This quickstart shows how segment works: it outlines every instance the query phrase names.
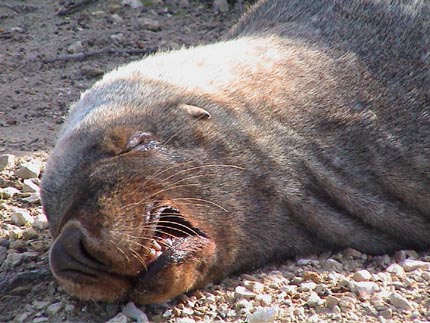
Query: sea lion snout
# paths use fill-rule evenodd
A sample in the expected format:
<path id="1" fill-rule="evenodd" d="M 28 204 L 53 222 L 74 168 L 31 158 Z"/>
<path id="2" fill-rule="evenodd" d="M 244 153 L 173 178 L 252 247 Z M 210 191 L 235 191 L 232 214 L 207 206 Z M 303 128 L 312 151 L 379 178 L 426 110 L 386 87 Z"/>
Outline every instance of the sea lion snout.
<path id="1" fill-rule="evenodd" d="M 94 282 L 96 279 L 98 271 L 107 269 L 105 265 L 95 258 L 88 250 L 85 245 L 83 233 L 79 226 L 71 224 L 73 225 L 67 225 L 53 244 L 50 253 L 50 262 L 53 272 L 59 275 L 71 278 L 72 280 L 81 281 Z"/>

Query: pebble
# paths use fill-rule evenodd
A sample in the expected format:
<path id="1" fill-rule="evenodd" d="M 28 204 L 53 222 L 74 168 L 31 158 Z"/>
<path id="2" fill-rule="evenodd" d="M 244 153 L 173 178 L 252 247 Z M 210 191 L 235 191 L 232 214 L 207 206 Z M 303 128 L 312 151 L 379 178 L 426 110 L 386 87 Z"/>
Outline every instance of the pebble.
<path id="1" fill-rule="evenodd" d="M 33 161 L 21 163 L 18 167 L 19 168 L 15 171 L 15 175 L 19 178 L 24 179 L 37 178 L 40 174 L 42 167 L 42 163 L 38 161 L 34 160 Z"/>
<path id="2" fill-rule="evenodd" d="M 162 26 L 160 22 L 156 20 L 147 18 L 141 18 L 137 20 L 137 22 L 140 28 L 156 32 L 161 30 L 162 28 Z"/>
<path id="3" fill-rule="evenodd" d="M 7 248 L 2 246 L 0 246 L 0 267 L 6 258 L 7 256 Z"/>
<path id="4" fill-rule="evenodd" d="M 47 317 L 37 317 L 35 318 L 30 322 L 35 323 L 41 323 L 46 322 L 50 319 Z"/>
<path id="5" fill-rule="evenodd" d="M 33 223 L 33 227 L 40 230 L 44 230 L 48 228 L 49 226 L 49 224 L 45 214 L 43 213 L 39 213 L 35 218 Z"/>
<path id="6" fill-rule="evenodd" d="M 259 294 L 261 295 L 257 295 L 256 298 L 257 301 L 260 301 L 261 305 L 265 306 L 269 306 L 272 302 L 272 296 L 268 294 Z"/>
<path id="7" fill-rule="evenodd" d="M 33 218 L 27 210 L 22 209 L 18 208 L 14 208 L 10 218 L 13 224 L 20 226 L 22 226 L 28 224 L 33 224 L 34 220 Z"/>
<path id="8" fill-rule="evenodd" d="M 149 322 L 147 315 L 141 310 L 138 308 L 136 306 L 133 302 L 129 302 L 122 310 L 122 313 L 131 318 L 135 320 L 139 323 L 145 323 Z"/>
<path id="9" fill-rule="evenodd" d="M 22 235 L 23 239 L 28 240 L 30 240 L 38 238 L 39 235 L 37 231 L 32 228 L 28 228 L 22 232 Z"/>
<path id="10" fill-rule="evenodd" d="M 367 256 L 365 255 L 359 251 L 355 249 L 351 248 L 346 248 L 342 253 L 344 257 L 357 258 L 359 259 L 365 257 Z"/>
<path id="11" fill-rule="evenodd" d="M 34 183 L 32 179 L 25 179 L 23 182 L 22 191 L 26 193 L 30 193 L 39 192 L 40 189 L 39 186 Z"/>
<path id="12" fill-rule="evenodd" d="M 325 306 L 330 309 L 332 309 L 339 304 L 339 299 L 337 297 L 330 295 L 326 297 L 325 302 Z"/>
<path id="13" fill-rule="evenodd" d="M 12 213 L 11 216 L 11 222 L 18 226 L 22 226 L 28 224 L 32 224 L 34 223 L 34 219 L 27 210 L 19 208 L 14 208 Z"/>
<path id="14" fill-rule="evenodd" d="M 237 298 L 241 298 L 250 299 L 255 298 L 256 294 L 253 292 L 249 291 L 249 290 L 242 286 L 237 286 L 235 290 L 235 297 Z"/>
<path id="15" fill-rule="evenodd" d="M 34 309 L 40 310 L 46 308 L 50 303 L 46 301 L 33 301 L 32 305 Z"/>
<path id="16" fill-rule="evenodd" d="M 215 11 L 223 12 L 224 13 L 229 11 L 229 5 L 227 0 L 214 0 L 212 6 Z"/>
<path id="17" fill-rule="evenodd" d="M 310 265 L 315 266 L 319 264 L 320 262 L 318 260 L 312 259 L 298 259 L 296 262 L 297 265 L 300 266 L 305 266 Z"/>
<path id="18" fill-rule="evenodd" d="M 23 253 L 12 253 L 8 255 L 7 256 L 3 263 L 1 267 L 4 271 L 6 271 L 10 270 L 19 265 L 23 262 L 25 258 L 25 254 Z"/>
<path id="19" fill-rule="evenodd" d="M 358 282 L 363 282 L 368 281 L 370 280 L 372 276 L 369 271 L 365 270 L 360 270 L 356 272 L 355 272 L 353 276 L 353 279 Z"/>
<path id="20" fill-rule="evenodd" d="M 321 278 L 319 274 L 315 272 L 309 271 L 305 271 L 302 276 L 305 281 L 310 280 L 315 283 L 319 283 L 321 282 Z"/>
<path id="21" fill-rule="evenodd" d="M 267 323 L 274 322 L 276 318 L 278 310 L 277 308 L 271 307 L 262 307 L 264 308 L 259 308 L 253 313 L 249 315 L 248 314 L 247 321 L 250 323 Z"/>
<path id="22" fill-rule="evenodd" d="M 331 271 L 342 271 L 343 269 L 343 267 L 341 263 L 334 259 L 328 259 L 324 261 L 323 260 L 322 264 L 325 269 Z"/>
<path id="23" fill-rule="evenodd" d="M 23 230 L 16 226 L 12 226 L 12 225 L 8 227 L 8 232 L 9 240 L 16 240 L 21 238 L 22 236 Z"/>
<path id="24" fill-rule="evenodd" d="M 253 292 L 257 294 L 259 294 L 263 292 L 265 287 L 264 284 L 254 281 L 245 280 L 243 283 L 246 288 Z"/>
<path id="25" fill-rule="evenodd" d="M 40 204 L 41 200 L 41 198 L 39 192 L 35 192 L 37 193 L 32 193 L 30 196 L 20 199 L 24 202 L 31 204 Z"/>
<path id="26" fill-rule="evenodd" d="M 142 8 L 143 6 L 143 2 L 142 4 L 141 0 L 122 0 L 120 4 L 124 6 L 127 5 L 134 9 Z"/>
<path id="27" fill-rule="evenodd" d="M 0 156 L 0 171 L 13 168 L 15 161 L 15 156 L 11 154 L 3 154 L 1 155 Z"/>
<path id="28" fill-rule="evenodd" d="M 189 0 L 179 0 L 179 6 L 183 8 L 188 8 L 190 5 Z"/>
<path id="29" fill-rule="evenodd" d="M 356 292 L 358 295 L 363 296 L 371 295 L 376 292 L 380 290 L 380 288 L 377 283 L 371 282 L 366 282 L 360 281 L 362 282 L 352 282 L 350 283 L 350 287 L 351 291 Z"/>
<path id="30" fill-rule="evenodd" d="M 404 271 L 403 267 L 398 264 L 394 263 L 395 264 L 392 264 L 388 267 L 387 267 L 386 271 L 399 278 L 404 279 L 406 278 L 405 269 Z"/>
<path id="31" fill-rule="evenodd" d="M 75 305 L 73 304 L 66 304 L 64 308 L 66 312 L 71 312 L 75 309 Z"/>
<path id="32" fill-rule="evenodd" d="M 17 189 L 13 187 L 7 187 L 5 188 L 0 188 L 0 198 L 7 199 L 14 197 L 17 194 L 21 192 Z"/>
<path id="33" fill-rule="evenodd" d="M 121 313 L 119 313 L 114 317 L 112 318 L 108 321 L 105 323 L 127 323 L 129 322 L 128 318 L 125 314 Z"/>
<path id="34" fill-rule="evenodd" d="M 308 306 L 313 308 L 321 305 L 324 303 L 322 299 L 319 297 L 317 293 L 313 292 L 312 291 L 307 299 L 306 303 Z"/>
<path id="35" fill-rule="evenodd" d="M 51 316 L 55 316 L 63 307 L 63 303 L 61 302 L 57 302 L 52 304 L 47 307 L 47 313 Z"/>
<path id="36" fill-rule="evenodd" d="M 89 66 L 81 66 L 80 69 L 80 73 L 85 76 L 90 77 L 96 77 L 100 76 L 104 74 L 104 70 L 100 68 Z"/>
<path id="37" fill-rule="evenodd" d="M 430 270 L 430 262 L 426 262 L 417 260 L 409 259 L 405 259 L 402 265 L 403 269 L 406 271 L 412 271 L 417 269 L 421 269 Z"/>
<path id="38" fill-rule="evenodd" d="M 175 323 L 195 323 L 196 321 L 194 319 L 190 318 L 179 318 L 175 320 Z"/>
<path id="39" fill-rule="evenodd" d="M 399 294 L 394 292 L 389 295 L 388 299 L 391 304 L 397 308 L 405 310 L 408 310 L 412 308 L 411 304 L 406 298 Z"/>

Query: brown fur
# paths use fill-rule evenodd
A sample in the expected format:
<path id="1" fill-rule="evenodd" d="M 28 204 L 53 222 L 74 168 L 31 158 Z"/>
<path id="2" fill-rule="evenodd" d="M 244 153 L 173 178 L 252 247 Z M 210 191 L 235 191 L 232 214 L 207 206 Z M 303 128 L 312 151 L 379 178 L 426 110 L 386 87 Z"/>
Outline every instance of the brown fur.
<path id="1" fill-rule="evenodd" d="M 113 71 L 87 91 L 73 107 L 49 161 L 42 183 L 43 203 L 55 240 L 51 249 L 51 269 L 65 290 L 82 298 L 113 301 L 128 299 L 141 303 L 160 302 L 238 271 L 260 266 L 270 261 L 333 249 L 352 247 L 367 253 L 387 253 L 403 248 L 424 249 L 430 247 L 430 76 L 429 4 L 415 1 L 302 0 L 260 1 L 240 21 L 223 42 L 151 56 Z M 167 232 L 176 236 L 155 262 L 150 249 L 156 230 L 165 234 L 154 238 L 161 244 L 166 243 Z"/>

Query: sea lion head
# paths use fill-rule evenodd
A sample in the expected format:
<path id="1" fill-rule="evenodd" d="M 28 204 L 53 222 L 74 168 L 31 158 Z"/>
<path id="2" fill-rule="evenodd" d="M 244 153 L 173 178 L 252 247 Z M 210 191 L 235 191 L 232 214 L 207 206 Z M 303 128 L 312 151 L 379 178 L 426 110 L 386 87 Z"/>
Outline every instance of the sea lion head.
<path id="1" fill-rule="evenodd" d="M 221 189 L 227 180 L 223 169 L 230 166 L 196 153 L 209 139 L 211 116 L 200 100 L 197 105 L 190 104 L 190 97 L 176 96 L 177 90 L 167 93 L 155 85 L 139 85 L 122 79 L 118 84 L 97 86 L 85 94 L 73 108 L 69 118 L 51 155 L 42 182 L 42 198 L 44 210 L 49 220 L 51 233 L 54 239 L 50 253 L 50 263 L 53 274 L 65 291 L 82 299 L 113 301 L 129 299 L 139 303 L 158 303 L 205 284 L 220 274 L 224 262 L 218 254 L 231 255 L 235 248 L 222 238 L 223 230 L 213 222 L 219 222 L 227 211 L 210 197 L 206 183 L 215 178 L 221 179 L 217 184 Z M 158 95 L 147 97 L 141 92 L 152 87 Z M 133 91 L 133 83 L 140 90 L 139 94 L 130 95 L 129 91 Z M 113 100 L 101 100 L 99 96 L 112 96 Z M 216 239 L 224 240 L 222 246 L 217 246 Z M 127 97 L 141 98 L 128 102 Z"/>

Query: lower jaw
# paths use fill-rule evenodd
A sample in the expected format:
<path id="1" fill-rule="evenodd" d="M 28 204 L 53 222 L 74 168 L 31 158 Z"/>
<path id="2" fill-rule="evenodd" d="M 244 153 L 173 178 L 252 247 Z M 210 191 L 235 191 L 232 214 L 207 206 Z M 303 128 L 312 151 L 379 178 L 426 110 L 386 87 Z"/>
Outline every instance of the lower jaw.
<path id="1" fill-rule="evenodd" d="M 85 283 L 81 281 L 77 282 L 70 280 L 55 276 L 64 291 L 83 300 L 101 301 L 108 302 L 118 302 L 126 299 L 131 287 L 130 280 L 125 277 L 118 276 L 116 275 L 104 274 L 100 276 L 91 278 L 91 283 L 88 279 Z"/>

